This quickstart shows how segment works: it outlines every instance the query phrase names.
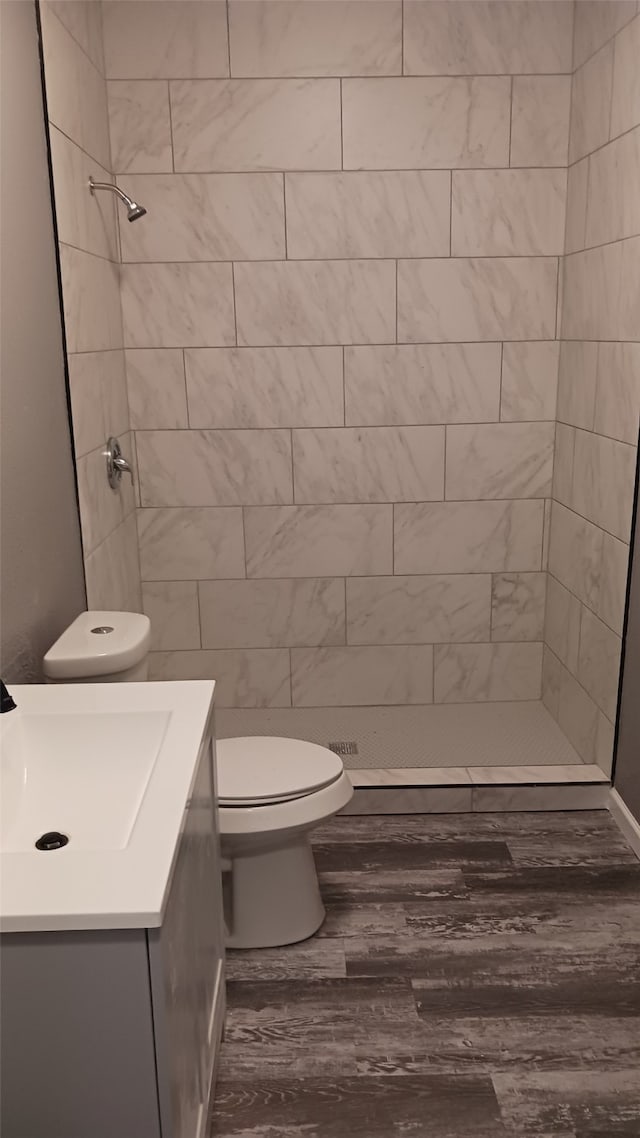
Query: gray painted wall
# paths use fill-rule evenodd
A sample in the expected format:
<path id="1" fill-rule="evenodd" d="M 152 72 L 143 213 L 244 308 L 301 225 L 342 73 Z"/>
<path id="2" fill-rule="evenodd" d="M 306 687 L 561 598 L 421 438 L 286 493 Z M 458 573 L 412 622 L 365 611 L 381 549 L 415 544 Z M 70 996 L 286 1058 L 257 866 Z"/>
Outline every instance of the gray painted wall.
<path id="1" fill-rule="evenodd" d="M 640 822 L 640 502 L 636 501 L 635 537 L 631 576 L 631 589 L 624 665 L 618 746 L 614 780 L 614 786 L 636 819 Z"/>
<path id="2" fill-rule="evenodd" d="M 0 674 L 9 682 L 41 680 L 40 657 L 74 616 L 86 607 L 79 528 L 65 387 L 64 364 L 39 60 L 35 4 L 21 0 L 2 0 L 0 7 L 0 168 L 1 348 L 0 361 L 1 453 L 0 571 L 1 575 Z"/>

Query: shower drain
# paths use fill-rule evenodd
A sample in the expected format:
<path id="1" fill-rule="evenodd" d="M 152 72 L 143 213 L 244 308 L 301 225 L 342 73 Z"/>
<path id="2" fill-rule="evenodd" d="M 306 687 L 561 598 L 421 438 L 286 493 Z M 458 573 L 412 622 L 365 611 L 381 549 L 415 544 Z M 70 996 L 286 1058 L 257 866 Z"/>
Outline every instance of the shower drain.
<path id="1" fill-rule="evenodd" d="M 328 743 L 328 748 L 333 752 L 341 756 L 358 755 L 358 746 L 356 741 L 338 741 Z"/>

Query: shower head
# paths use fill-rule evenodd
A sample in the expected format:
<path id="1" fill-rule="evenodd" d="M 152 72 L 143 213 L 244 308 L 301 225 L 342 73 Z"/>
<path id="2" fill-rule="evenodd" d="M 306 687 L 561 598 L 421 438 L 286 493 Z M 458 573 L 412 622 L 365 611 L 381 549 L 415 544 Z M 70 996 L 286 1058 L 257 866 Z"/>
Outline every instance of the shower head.
<path id="1" fill-rule="evenodd" d="M 127 194 L 114 184 L 95 182 L 90 176 L 89 181 L 89 188 L 92 195 L 98 190 L 107 190 L 114 193 L 125 205 L 127 209 L 127 217 L 130 222 L 135 221 L 144 216 L 147 212 L 146 208 L 133 200 Z"/>

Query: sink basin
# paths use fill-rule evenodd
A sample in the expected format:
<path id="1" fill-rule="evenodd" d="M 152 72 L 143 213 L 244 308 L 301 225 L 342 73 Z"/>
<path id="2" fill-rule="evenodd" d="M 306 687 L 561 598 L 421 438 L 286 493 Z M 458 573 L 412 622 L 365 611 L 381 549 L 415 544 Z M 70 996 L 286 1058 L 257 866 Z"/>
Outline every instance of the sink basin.
<path id="1" fill-rule="evenodd" d="M 8 685 L 18 707 L 0 717 L 0 932 L 154 927 L 159 926 L 196 769 L 204 748 L 209 748 L 213 762 L 213 681 L 180 681 L 159 683 Z M 53 830 L 69 838 L 61 848 L 37 849 L 36 841 Z"/>
<path id="2" fill-rule="evenodd" d="M 0 851 L 29 851 L 44 832 L 59 831 L 66 835 L 72 850 L 119 849 L 127 845 L 169 722 L 169 714 L 165 712 L 127 712 L 112 714 L 98 712 L 94 714 L 25 714 L 7 723 L 2 740 L 2 790 L 0 810 Z"/>

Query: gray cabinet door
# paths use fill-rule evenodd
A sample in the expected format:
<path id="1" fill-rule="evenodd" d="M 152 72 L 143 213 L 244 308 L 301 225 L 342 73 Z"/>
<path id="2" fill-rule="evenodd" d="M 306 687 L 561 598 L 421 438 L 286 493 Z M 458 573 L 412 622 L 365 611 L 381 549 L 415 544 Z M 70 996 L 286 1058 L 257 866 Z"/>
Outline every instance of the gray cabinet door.
<path id="1" fill-rule="evenodd" d="M 185 817 L 162 927 L 149 933 L 149 948 L 163 1138 L 199 1138 L 205 1132 L 207 1105 L 224 1009 L 224 954 L 219 843 L 216 820 L 213 745 L 209 741 L 201 754 Z"/>

